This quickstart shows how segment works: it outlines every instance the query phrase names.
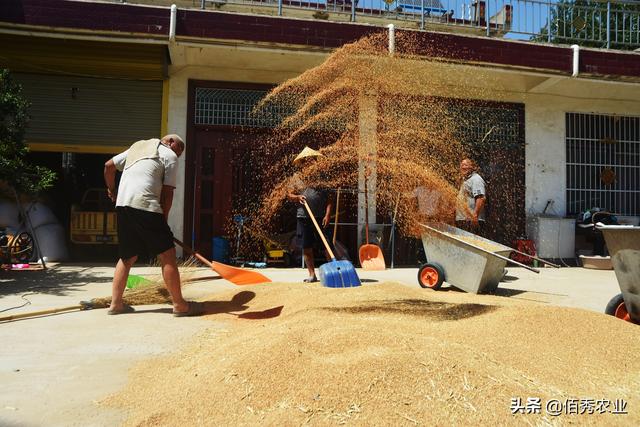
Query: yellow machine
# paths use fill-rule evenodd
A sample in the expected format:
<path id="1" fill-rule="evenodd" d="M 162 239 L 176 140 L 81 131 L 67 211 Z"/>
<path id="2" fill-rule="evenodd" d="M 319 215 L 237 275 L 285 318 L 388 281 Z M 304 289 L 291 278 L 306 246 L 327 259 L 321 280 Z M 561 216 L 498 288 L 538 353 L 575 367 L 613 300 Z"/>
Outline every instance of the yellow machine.
<path id="1" fill-rule="evenodd" d="M 106 193 L 106 189 L 98 188 L 90 188 L 84 194 L 80 206 L 72 207 L 71 213 L 70 230 L 70 239 L 72 243 L 84 245 L 95 245 L 102 244 L 114 245 L 118 244 L 116 211 L 114 211 L 113 204 L 109 199 Z"/>
<path id="2" fill-rule="evenodd" d="M 283 248 L 279 243 L 273 241 L 265 240 L 263 243 L 265 251 L 265 255 L 267 264 L 277 264 L 281 263 L 285 266 L 291 266 L 291 257 L 288 249 Z"/>
<path id="3" fill-rule="evenodd" d="M 264 262 L 268 264 L 280 264 L 286 267 L 292 265 L 292 256 L 289 249 L 289 244 L 295 233 L 296 232 L 291 232 L 278 235 L 272 238 L 267 236 L 262 232 L 254 228 L 247 226 L 245 222 L 243 226 L 251 234 L 259 238 L 262 242 L 264 250 Z"/>

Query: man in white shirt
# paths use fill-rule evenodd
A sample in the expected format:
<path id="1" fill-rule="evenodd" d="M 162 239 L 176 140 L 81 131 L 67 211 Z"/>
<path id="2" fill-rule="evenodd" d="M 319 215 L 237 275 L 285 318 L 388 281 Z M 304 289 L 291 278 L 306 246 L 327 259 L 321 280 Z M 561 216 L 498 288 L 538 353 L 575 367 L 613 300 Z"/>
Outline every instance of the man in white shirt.
<path id="1" fill-rule="evenodd" d="M 141 253 L 148 253 L 152 256 L 157 255 L 161 263 L 163 278 L 172 298 L 174 316 L 181 316 L 200 314 L 201 306 L 185 300 L 182 295 L 173 236 L 167 222 L 168 215 L 171 208 L 177 176 L 178 157 L 184 152 L 185 142 L 177 135 L 172 134 L 159 139 L 142 140 L 135 143 L 126 151 L 115 156 L 105 163 L 104 176 L 109 196 L 116 204 L 120 258 L 116 266 L 112 287 L 112 300 L 108 314 L 120 314 L 133 311 L 133 308 L 123 303 L 123 295 L 130 270 Z M 115 185 L 116 171 L 123 172 L 118 189 Z"/>

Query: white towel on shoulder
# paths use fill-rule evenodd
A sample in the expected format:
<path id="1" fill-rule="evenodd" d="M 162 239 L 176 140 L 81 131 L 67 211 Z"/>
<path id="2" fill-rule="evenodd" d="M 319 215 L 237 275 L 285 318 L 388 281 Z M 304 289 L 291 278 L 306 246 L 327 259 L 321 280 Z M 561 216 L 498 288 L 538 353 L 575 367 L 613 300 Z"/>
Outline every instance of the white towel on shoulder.
<path id="1" fill-rule="evenodd" d="M 141 140 L 134 143 L 129 149 L 126 159 L 124 169 L 127 169 L 140 160 L 147 159 L 158 158 L 158 146 L 160 143 L 160 139 L 155 138 L 153 139 L 145 140 Z"/>

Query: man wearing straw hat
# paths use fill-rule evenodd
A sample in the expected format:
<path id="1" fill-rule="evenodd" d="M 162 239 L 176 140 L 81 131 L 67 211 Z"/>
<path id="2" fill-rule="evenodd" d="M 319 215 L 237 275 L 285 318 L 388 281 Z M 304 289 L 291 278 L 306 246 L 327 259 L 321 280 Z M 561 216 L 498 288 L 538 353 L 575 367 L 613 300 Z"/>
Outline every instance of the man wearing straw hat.
<path id="1" fill-rule="evenodd" d="M 329 224 L 332 208 L 332 202 L 326 189 L 309 187 L 305 185 L 299 173 L 296 173 L 293 178 L 292 185 L 289 190 L 288 195 L 288 199 L 298 204 L 297 213 L 297 238 L 301 239 L 305 263 L 309 273 L 309 277 L 303 280 L 306 282 L 318 282 L 315 272 L 314 255 L 314 246 L 320 241 L 320 237 L 317 232 L 303 205 L 305 200 L 317 221 L 325 227 Z M 314 162 L 323 155 L 319 152 L 306 146 L 301 153 L 294 159 L 293 164 L 301 170 Z"/>
<path id="2" fill-rule="evenodd" d="M 130 270 L 141 253 L 148 253 L 159 257 L 162 267 L 162 274 L 172 298 L 174 317 L 196 314 L 201 306 L 185 301 L 182 295 L 173 236 L 167 222 L 168 215 L 171 208 L 177 175 L 178 158 L 184 150 L 186 143 L 177 135 L 171 134 L 159 139 L 142 140 L 135 143 L 127 150 L 115 156 L 106 162 L 104 168 L 104 177 L 109 196 L 116 204 L 119 246 L 119 257 L 114 274 L 112 286 L 112 302 L 107 314 L 119 314 L 132 312 L 133 308 L 123 303 L 123 295 Z M 117 189 L 115 183 L 116 170 L 122 172 L 120 183 Z"/>

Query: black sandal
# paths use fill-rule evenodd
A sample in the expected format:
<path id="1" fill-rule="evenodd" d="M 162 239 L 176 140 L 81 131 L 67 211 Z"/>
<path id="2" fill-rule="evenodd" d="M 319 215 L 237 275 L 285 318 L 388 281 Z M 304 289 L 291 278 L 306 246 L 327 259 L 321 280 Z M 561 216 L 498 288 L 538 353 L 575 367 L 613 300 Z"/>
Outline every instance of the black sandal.
<path id="1" fill-rule="evenodd" d="M 107 312 L 108 315 L 113 315 L 126 314 L 135 312 L 135 310 L 131 305 L 127 305 L 125 304 L 122 309 L 117 310 L 115 309 L 109 309 Z"/>
<path id="2" fill-rule="evenodd" d="M 189 309 L 185 312 L 178 312 L 174 311 L 173 314 L 174 317 L 183 317 L 196 316 L 204 314 L 204 303 L 200 302 L 189 301 Z"/>

